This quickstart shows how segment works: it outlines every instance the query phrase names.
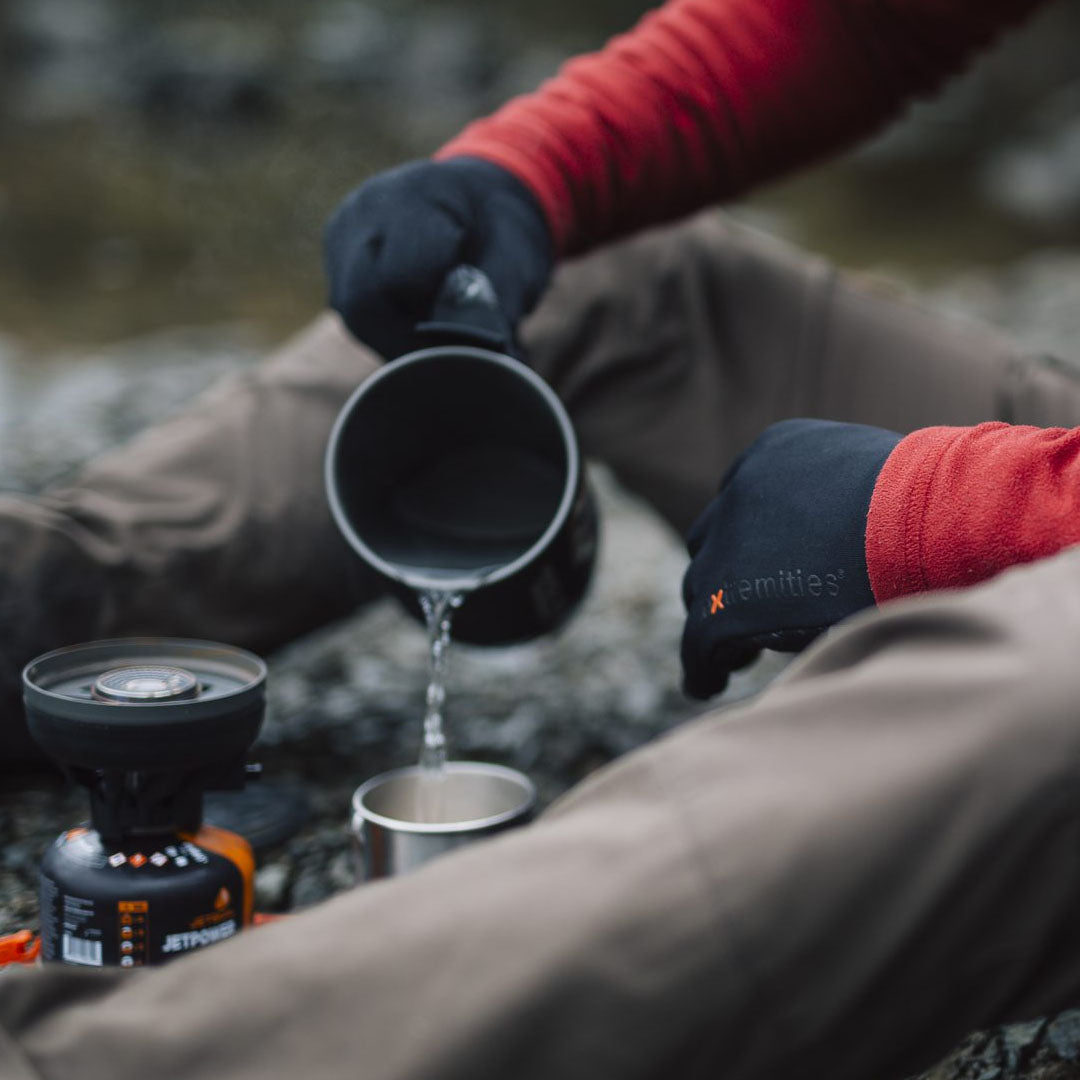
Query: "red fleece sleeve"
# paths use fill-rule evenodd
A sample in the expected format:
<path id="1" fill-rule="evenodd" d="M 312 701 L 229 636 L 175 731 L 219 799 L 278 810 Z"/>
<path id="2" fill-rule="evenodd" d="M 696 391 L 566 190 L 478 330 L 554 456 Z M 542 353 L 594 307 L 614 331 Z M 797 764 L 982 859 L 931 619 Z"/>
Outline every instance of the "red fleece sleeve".
<path id="1" fill-rule="evenodd" d="M 1039 559 L 1080 541 L 1080 429 L 1038 428 L 993 422 L 970 428 L 935 427 L 919 430 L 905 437 L 889 456 L 875 485 L 867 521 L 866 554 L 871 587 L 878 602 L 915 592 L 974 584 L 1012 565 Z"/>
<path id="2" fill-rule="evenodd" d="M 600 51 L 573 59 L 535 92 L 512 100 L 492 116 L 472 124 L 435 156 L 472 155 L 500 164 L 526 183 L 544 207 L 558 252 L 569 254 L 642 226 L 678 217 L 853 141 L 891 119 L 912 96 L 931 92 L 1002 28 L 1038 6 L 1042 0 L 671 0 Z"/>

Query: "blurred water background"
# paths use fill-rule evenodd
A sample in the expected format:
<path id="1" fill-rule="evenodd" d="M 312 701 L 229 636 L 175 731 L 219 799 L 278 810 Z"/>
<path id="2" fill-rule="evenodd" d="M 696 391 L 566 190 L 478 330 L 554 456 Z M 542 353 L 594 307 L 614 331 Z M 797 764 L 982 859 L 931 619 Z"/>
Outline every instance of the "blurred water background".
<path id="1" fill-rule="evenodd" d="M 6 0 L 0 9 L 0 329 L 32 348 L 118 340 L 169 326 L 246 321 L 272 339 L 303 323 L 323 298 L 319 245 L 321 224 L 338 199 L 365 176 L 391 163 L 429 152 L 466 121 L 551 73 L 566 54 L 595 47 L 650 6 L 642 0 L 550 0 L 543 4 L 509 4 L 488 0 L 336 0 L 298 5 L 271 0 L 177 0 L 149 5 L 129 0 Z M 1080 244 L 1080 80 L 1075 59 L 1080 19 L 1075 3 L 1050 6 L 930 106 L 922 105 L 873 145 L 754 196 L 739 211 L 848 265 L 889 271 L 925 288 L 977 266 L 999 268 L 1041 251 Z"/>
<path id="2" fill-rule="evenodd" d="M 0 422 L 26 412 L 13 407 L 69 381 L 82 353 L 149 334 L 157 338 L 123 354 L 139 369 L 185 357 L 215 373 L 210 354 L 261 348 L 304 323 L 324 299 L 319 247 L 322 223 L 339 198 L 364 177 L 400 160 L 428 153 L 465 122 L 537 83 L 571 53 L 596 47 L 650 6 L 643 0 L 552 0 L 544 4 L 507 4 L 489 0 L 337 0 L 299 5 L 270 0 L 179 0 L 147 6 L 130 0 L 4 0 L 0 7 Z M 944 302 L 1027 329 L 1046 319 L 997 308 L 1042 304 L 1028 293 L 1076 289 L 1072 255 L 1080 244 L 1080 82 L 1074 57 L 1080 21 L 1076 3 L 1058 3 L 1014 34 L 932 104 L 921 105 L 870 145 L 755 194 L 732 211 L 851 266 L 945 297 Z M 166 342 L 161 331 L 214 326 L 216 333 Z M 26 483 L 20 472 L 0 467 L 0 483 Z"/>
<path id="3" fill-rule="evenodd" d="M 375 170 L 431 151 L 465 122 L 552 73 L 567 55 L 597 46 L 651 6 L 643 0 L 547 0 L 541 5 L 482 0 L 331 0 L 302 4 L 271 0 L 0 0 L 0 487 L 29 491 L 168 412 L 219 375 L 250 363 L 320 309 L 324 290 L 319 251 L 322 223 L 340 197 Z M 1050 5 L 930 104 L 921 104 L 871 144 L 754 194 L 731 212 L 961 317 L 989 318 L 1036 347 L 1080 360 L 1080 3 Z M 680 543 L 598 472 L 606 528 L 596 589 L 568 631 L 557 639 L 499 653 L 460 651 L 452 657 L 448 723 L 459 756 L 507 761 L 533 774 L 546 800 L 603 762 L 652 737 L 693 712 L 678 689 Z M 381 605 L 271 657 L 271 710 L 261 750 L 270 771 L 305 786 L 314 814 L 300 838 L 267 856 L 259 872 L 260 906 L 293 910 L 352 883 L 344 826 L 350 789 L 373 772 L 412 760 L 418 740 L 424 665 L 424 635 L 392 605 Z M 4 797 L 0 811 L 0 932 L 34 923 L 34 867 L 46 842 L 84 813 L 82 799 L 34 782 Z M 1079 1076 L 1080 1019 L 1068 1013 L 1052 1023 L 979 1035 L 935 1077 Z M 758 685 L 736 681 L 735 698 Z"/>

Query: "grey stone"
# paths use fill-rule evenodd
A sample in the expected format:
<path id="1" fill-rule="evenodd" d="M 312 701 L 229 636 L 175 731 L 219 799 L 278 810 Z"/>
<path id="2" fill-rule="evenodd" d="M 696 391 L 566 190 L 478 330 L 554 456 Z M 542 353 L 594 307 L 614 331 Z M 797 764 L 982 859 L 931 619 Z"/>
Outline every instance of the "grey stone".
<path id="1" fill-rule="evenodd" d="M 403 22 L 368 4 L 347 1 L 321 5 L 312 14 L 299 39 L 299 57 L 314 79 L 374 88 L 391 83 L 395 77 L 396 61 L 406 40 L 407 28 Z"/>
<path id="2" fill-rule="evenodd" d="M 94 116 L 116 103 L 123 89 L 117 54 L 123 26 L 114 6 L 106 0 L 20 0 L 12 5 L 8 18 L 12 43 L 4 55 L 13 84 L 0 106 L 23 121 L 48 123 Z"/>
<path id="3" fill-rule="evenodd" d="M 207 16 L 155 22 L 149 32 L 144 32 L 139 49 L 127 56 L 125 87 L 132 103 L 157 117 L 179 120 L 256 121 L 271 117 L 283 108 L 277 41 L 268 28 L 259 22 Z"/>
<path id="4" fill-rule="evenodd" d="M 1073 1062 L 1080 1059 L 1080 1010 L 1071 1010 L 1055 1017 L 1048 1027 L 1046 1035 L 1047 1041 L 1059 1058 L 1065 1061 Z"/>
<path id="5" fill-rule="evenodd" d="M 256 908 L 261 911 L 274 912 L 282 911 L 286 903 L 291 870 L 285 861 L 277 861 L 262 866 L 257 870 L 254 883 Z"/>
<path id="6" fill-rule="evenodd" d="M 1036 114 L 1031 118 L 1027 130 L 989 152 L 981 165 L 978 179 L 982 191 L 993 204 L 1006 212 L 1057 233 L 1080 217 L 1080 81 L 1075 81 L 1038 101 Z"/>
<path id="7" fill-rule="evenodd" d="M 309 907 L 328 897 L 332 891 L 323 869 L 315 866 L 308 866 L 301 870 L 293 884 L 290 900 L 290 909 L 299 910 Z"/>
<path id="8" fill-rule="evenodd" d="M 256 361 L 260 354 L 249 329 L 241 327 L 171 329 L 95 351 L 72 350 L 45 356 L 36 355 L 8 340 L 0 351 L 0 488 L 31 491 L 61 475 L 94 454 L 120 443 L 142 428 L 164 418 L 217 379 Z"/>
<path id="9" fill-rule="evenodd" d="M 352 851 L 339 851 L 331 860 L 327 872 L 328 883 L 335 892 L 346 890 L 356 885 L 356 872 Z"/>
<path id="10" fill-rule="evenodd" d="M 1006 1067 L 1013 1072 L 1032 1061 L 1047 1025 L 1045 1018 L 1009 1025 L 1001 1029 L 1001 1038 Z"/>
<path id="11" fill-rule="evenodd" d="M 1048 248 L 1039 251 L 1000 268 L 968 272 L 935 289 L 926 299 L 948 314 L 984 321 L 1002 328 L 1034 352 L 1045 352 L 1080 366 L 1080 256 L 1075 250 Z"/>
<path id="12" fill-rule="evenodd" d="M 12 31 L 20 36 L 24 43 L 39 51 L 58 52 L 83 52 L 89 49 L 98 49 L 112 42 L 118 32 L 119 22 L 115 8 L 108 0 L 17 0 L 11 7 L 9 18 Z"/>

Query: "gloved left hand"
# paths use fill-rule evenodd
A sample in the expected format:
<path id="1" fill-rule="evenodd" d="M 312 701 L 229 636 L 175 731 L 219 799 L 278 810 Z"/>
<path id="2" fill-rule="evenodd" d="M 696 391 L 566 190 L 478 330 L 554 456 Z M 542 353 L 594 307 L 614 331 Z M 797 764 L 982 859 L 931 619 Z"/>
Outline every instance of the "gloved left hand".
<path id="1" fill-rule="evenodd" d="M 687 612 L 681 651 L 686 693 L 704 699 L 724 689 L 730 673 L 754 660 L 762 648 L 798 652 L 832 624 L 875 603 L 867 572 L 865 541 L 867 515 L 876 480 L 889 454 L 902 437 L 898 433 L 861 425 L 801 419 L 774 423 L 736 460 L 724 480 L 719 493 L 691 529 L 687 541 L 692 560 L 683 580 L 683 597 Z"/>
<path id="2" fill-rule="evenodd" d="M 508 338 L 500 347 L 511 348 L 519 320 L 534 306 L 547 284 L 553 265 L 553 250 L 546 219 L 535 197 L 509 171 L 484 160 L 462 157 L 439 161 L 421 160 L 401 165 L 368 179 L 341 203 L 325 228 L 325 260 L 330 289 L 330 302 L 354 336 L 388 359 L 435 342 L 417 333 L 417 325 L 432 319 L 436 297 L 449 271 L 463 263 L 478 267 L 490 280 Z"/>

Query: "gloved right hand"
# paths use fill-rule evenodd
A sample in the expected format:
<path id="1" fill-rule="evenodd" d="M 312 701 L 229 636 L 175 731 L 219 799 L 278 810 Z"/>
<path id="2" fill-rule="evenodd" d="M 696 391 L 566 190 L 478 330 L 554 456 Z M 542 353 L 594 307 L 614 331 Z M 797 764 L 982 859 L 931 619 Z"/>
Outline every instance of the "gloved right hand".
<path id="1" fill-rule="evenodd" d="M 351 333 L 388 359 L 431 343 L 416 333 L 416 326 L 430 317 L 434 299 L 447 273 L 462 262 L 476 266 L 490 278 L 511 334 L 545 289 L 554 263 L 548 226 L 538 202 L 520 181 L 496 164 L 464 156 L 441 161 L 418 160 L 378 174 L 350 192 L 329 220 L 325 236 L 325 261 L 332 307 L 340 314 Z"/>
<path id="2" fill-rule="evenodd" d="M 902 435 L 881 428 L 813 419 L 790 419 L 771 425 L 741 454 L 726 474 L 719 491 L 687 536 L 691 561 L 684 577 L 683 593 L 687 614 L 681 649 L 685 692 L 702 699 L 724 690 L 730 673 L 752 662 L 763 648 L 787 652 L 800 651 L 833 624 L 876 603 L 868 572 L 865 541 L 869 508 L 879 474 Z"/>

